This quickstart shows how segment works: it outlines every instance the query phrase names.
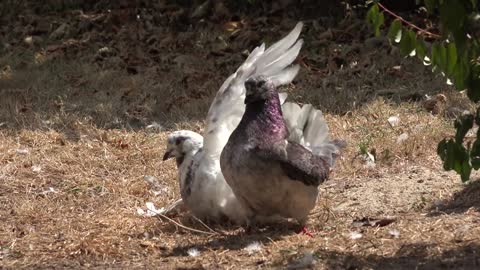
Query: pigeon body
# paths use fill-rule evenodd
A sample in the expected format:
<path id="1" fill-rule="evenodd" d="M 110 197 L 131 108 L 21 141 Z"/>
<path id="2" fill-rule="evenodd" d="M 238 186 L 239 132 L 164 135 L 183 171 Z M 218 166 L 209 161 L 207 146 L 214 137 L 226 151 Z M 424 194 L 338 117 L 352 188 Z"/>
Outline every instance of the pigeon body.
<path id="1" fill-rule="evenodd" d="M 277 86 L 289 83 L 294 79 L 300 68 L 296 65 L 291 65 L 297 56 L 304 41 L 298 39 L 302 28 L 302 23 L 298 23 L 288 35 L 265 50 L 264 44 L 254 49 L 237 71 L 227 78 L 217 93 L 208 112 L 206 121 L 207 123 L 203 138 L 200 134 L 190 131 L 177 131 L 169 135 L 167 143 L 167 152 L 163 159 L 175 157 L 177 165 L 182 199 L 187 207 L 196 217 L 208 220 L 220 221 L 225 218 L 238 224 L 245 224 L 250 214 L 236 197 L 232 190 L 225 180 L 220 167 L 220 155 L 232 132 L 238 125 L 245 111 L 244 99 L 246 94 L 245 82 L 249 77 L 261 75 L 266 77 L 273 85 Z M 287 95 L 281 92 L 278 102 L 282 104 L 285 100 Z M 296 117 L 293 112 L 291 117 Z"/>
<path id="2" fill-rule="evenodd" d="M 241 206 L 228 185 L 223 178 L 219 167 L 214 164 L 210 159 L 206 158 L 203 149 L 203 137 L 199 134 L 192 131 L 184 130 L 174 132 L 168 136 L 167 143 L 167 150 L 164 156 L 164 160 L 175 157 L 179 176 L 180 192 L 183 202 L 190 211 L 197 217 L 204 220 L 213 222 L 228 221 L 240 224 L 245 223 L 245 214 L 242 206 Z"/>
<path id="3" fill-rule="evenodd" d="M 304 106 L 305 110 L 286 103 L 283 110 L 289 120 L 288 125 L 283 116 L 280 100 L 274 83 L 262 76 L 249 78 L 245 83 L 247 91 L 245 99 L 246 109 L 241 121 L 230 137 L 221 154 L 221 168 L 226 180 L 241 203 L 247 210 L 251 217 L 258 215 L 279 215 L 283 217 L 297 219 L 300 224 L 304 224 L 310 211 L 314 208 L 318 194 L 318 186 L 327 179 L 334 161 L 343 145 L 342 141 L 328 141 L 328 128 L 320 111 L 312 109 L 310 105 Z M 293 135 L 290 140 L 290 129 Z"/>

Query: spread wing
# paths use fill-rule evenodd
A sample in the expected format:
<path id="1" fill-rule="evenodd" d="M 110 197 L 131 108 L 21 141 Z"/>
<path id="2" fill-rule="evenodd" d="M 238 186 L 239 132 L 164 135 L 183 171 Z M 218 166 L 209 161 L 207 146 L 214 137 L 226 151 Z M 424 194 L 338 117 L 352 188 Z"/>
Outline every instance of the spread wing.
<path id="1" fill-rule="evenodd" d="M 304 41 L 298 39 L 303 25 L 300 21 L 288 35 L 265 50 L 265 43 L 257 47 L 253 50 L 245 61 L 237 70 L 234 74 L 230 75 L 220 88 L 209 110 L 207 117 L 207 125 L 204 134 L 204 149 L 206 156 L 218 160 L 223 149 L 233 131 L 239 123 L 245 110 L 244 98 L 245 96 L 245 88 L 244 84 L 248 77 L 262 75 L 273 81 L 276 86 L 286 84 L 292 81 L 295 77 L 299 69 L 298 65 L 290 66 L 297 56 Z M 286 94 L 280 94 L 282 104 L 286 98 Z"/>
<path id="2" fill-rule="evenodd" d="M 300 107 L 297 103 L 287 102 L 282 105 L 282 110 L 286 125 L 289 132 L 289 141 L 299 143 L 311 151 L 314 155 L 321 156 L 327 161 L 330 167 L 332 167 L 342 148 L 344 148 L 346 144 L 345 142 L 336 140 L 331 141 L 329 138 L 329 129 L 326 121 L 321 111 L 315 108 L 310 104 L 306 104 Z"/>
<path id="3" fill-rule="evenodd" d="M 330 167 L 327 162 L 323 157 L 315 155 L 310 151 L 298 143 L 292 142 L 286 140 L 282 143 L 276 144 L 272 147 L 264 149 L 260 147 L 256 149 L 255 154 L 261 158 L 268 162 L 277 162 L 286 176 L 292 180 L 300 181 L 306 185 L 313 186 L 317 186 L 329 178 Z"/>

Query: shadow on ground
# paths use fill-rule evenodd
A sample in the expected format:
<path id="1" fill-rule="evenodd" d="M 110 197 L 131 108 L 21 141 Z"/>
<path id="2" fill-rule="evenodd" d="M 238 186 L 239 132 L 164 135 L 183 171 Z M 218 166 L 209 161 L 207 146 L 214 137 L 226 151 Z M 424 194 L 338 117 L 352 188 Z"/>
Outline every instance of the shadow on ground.
<path id="1" fill-rule="evenodd" d="M 229 235 L 221 237 L 215 237 L 205 243 L 200 243 L 184 245 L 180 245 L 175 247 L 170 251 L 164 255 L 168 257 L 188 256 L 188 251 L 192 249 L 196 249 L 201 252 L 204 252 L 214 250 L 240 250 L 245 249 L 245 253 L 251 252 L 255 252 L 256 250 L 247 251 L 250 244 L 257 245 L 254 243 L 258 243 L 260 245 L 266 245 L 274 241 L 282 240 L 282 237 L 292 233 L 293 232 L 283 231 L 281 232 L 270 232 L 249 234 L 241 232 L 234 235 Z"/>
<path id="2" fill-rule="evenodd" d="M 480 179 L 476 179 L 478 180 L 473 180 L 466 184 L 463 189 L 453 194 L 452 198 L 450 200 L 443 202 L 439 205 L 435 206 L 432 210 L 435 215 L 443 213 L 451 214 L 452 213 L 461 213 L 465 212 L 470 209 L 473 209 L 480 212 Z"/>
<path id="3" fill-rule="evenodd" d="M 405 245 L 392 256 L 387 257 L 375 255 L 364 256 L 357 254 L 320 250 L 315 253 L 321 262 L 327 265 L 329 269 L 479 269 L 480 265 L 480 245 L 476 244 L 469 244 L 459 245 L 451 249 L 444 250 L 439 253 L 437 253 L 435 244 L 420 243 L 418 244 L 411 244 Z"/>
<path id="4" fill-rule="evenodd" d="M 280 240 L 284 237 L 294 234 L 298 228 L 294 224 L 287 222 L 282 222 L 269 225 L 266 225 L 247 231 L 237 226 L 226 227 L 222 225 L 221 227 L 211 224 L 207 225 L 212 229 L 220 233 L 217 235 L 213 236 L 204 242 L 184 245 L 178 245 L 164 255 L 173 257 L 182 256 L 188 256 L 188 251 L 193 248 L 199 251 L 218 250 L 242 250 L 255 243 L 266 245 L 275 241 Z M 209 231 L 197 223 L 196 225 L 190 224 L 192 222 L 181 222 L 192 228 L 204 231 Z M 161 227 L 162 232 L 170 231 L 173 233 L 177 228 L 173 225 L 167 225 L 167 227 Z M 224 234 L 224 232 L 228 232 L 228 234 Z"/>

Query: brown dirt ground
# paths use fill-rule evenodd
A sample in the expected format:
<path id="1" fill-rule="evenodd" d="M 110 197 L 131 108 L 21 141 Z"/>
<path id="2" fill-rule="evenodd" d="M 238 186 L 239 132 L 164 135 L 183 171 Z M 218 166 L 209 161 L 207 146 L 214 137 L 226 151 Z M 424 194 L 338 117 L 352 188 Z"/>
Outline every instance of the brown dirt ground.
<path id="1" fill-rule="evenodd" d="M 137 208 L 153 201 L 157 207 L 166 206 L 179 196 L 174 163 L 161 161 L 167 135 L 170 130 L 186 128 L 201 132 L 206 109 L 220 83 L 244 58 L 238 52 L 258 42 L 261 37 L 251 38 L 259 33 L 274 40 L 290 29 L 296 20 L 285 19 L 284 25 L 275 25 L 275 19 L 249 21 L 239 30 L 243 38 L 230 39 L 227 47 L 216 48 L 219 38 L 231 35 L 221 24 L 208 22 L 182 32 L 170 25 L 153 25 L 167 34 L 151 44 L 141 38 L 135 46 L 131 41 L 120 42 L 124 36 L 106 38 L 105 45 L 114 48 L 118 55 L 107 55 L 98 61 L 97 50 L 103 47 L 99 40 L 73 51 L 62 40 L 52 41 L 43 33 L 44 43 L 32 46 L 23 44 L 23 37 L 9 39 L 17 48 L 4 49 L 0 63 L 0 268 L 13 269 L 77 268 L 182 269 L 295 268 L 307 253 L 315 260 L 307 267 L 320 269 L 480 269 L 480 182 L 477 173 L 469 184 L 462 184 L 454 173 L 444 171 L 436 154 L 436 144 L 442 138 L 453 134 L 452 121 L 441 113 L 433 114 L 425 110 L 420 100 L 423 94 L 443 93 L 448 97 L 447 107 L 471 108 L 461 94 L 451 92 L 438 77 L 412 59 L 403 59 L 383 41 L 362 38 L 367 32 L 361 24 L 347 23 L 321 28 L 313 21 L 307 21 L 304 37 L 307 42 L 301 54 L 302 72 L 288 90 L 295 101 L 313 103 L 325 111 L 333 137 L 346 139 L 349 144 L 329 181 L 321 186 L 321 196 L 308 224 L 315 237 L 294 234 L 290 224 L 280 224 L 246 233 L 240 228 L 212 225 L 216 235 L 198 234 L 181 228 L 166 220 L 137 215 Z M 149 61 L 150 56 L 122 56 L 121 51 L 138 47 L 137 55 L 153 44 L 160 46 L 160 58 Z M 173 218 L 184 225 L 204 231 L 208 230 L 186 213 Z M 356 221 L 363 218 L 393 220 L 390 224 L 378 227 L 364 226 Z M 144 176 L 154 176 L 163 186 L 163 192 L 155 196 Z M 368 165 L 361 154 L 361 148 L 376 155 L 376 165 Z M 65 46 L 57 56 L 44 46 Z M 145 127 L 156 121 L 164 127 L 161 131 Z M 392 127 L 387 120 L 391 116 L 399 116 L 400 122 Z M 260 248 L 253 252 L 245 248 L 255 242 Z M 193 248 L 200 252 L 196 257 L 189 256 L 188 251 Z M 397 138 L 405 132 L 409 137 L 398 144 Z M 144 59 L 134 66 L 131 59 Z"/>

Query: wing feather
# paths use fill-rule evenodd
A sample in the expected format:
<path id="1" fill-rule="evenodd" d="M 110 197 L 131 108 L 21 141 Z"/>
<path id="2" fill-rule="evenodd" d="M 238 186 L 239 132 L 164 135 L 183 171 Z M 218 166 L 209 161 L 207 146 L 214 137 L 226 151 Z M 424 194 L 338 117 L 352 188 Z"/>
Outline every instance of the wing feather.
<path id="1" fill-rule="evenodd" d="M 286 140 L 281 143 L 279 143 L 267 148 L 261 148 L 264 146 L 260 146 L 255 149 L 255 154 L 259 157 L 265 159 L 266 162 L 271 162 L 278 163 L 287 177 L 291 180 L 299 181 L 309 186 L 317 186 L 328 179 L 330 170 L 328 162 L 321 156 L 314 155 L 312 152 L 296 142 L 291 142 Z"/>
<path id="2" fill-rule="evenodd" d="M 329 129 L 326 121 L 321 111 L 316 109 L 310 104 L 306 104 L 301 107 L 295 103 L 287 102 L 282 105 L 282 111 L 286 125 L 289 131 L 289 136 L 288 140 L 292 142 L 298 143 L 310 150 L 315 155 L 323 157 L 326 162 L 332 167 L 341 150 L 347 145 L 344 141 L 331 141 L 329 137 Z"/>
<path id="3" fill-rule="evenodd" d="M 245 91 L 244 83 L 249 77 L 254 76 L 263 75 L 272 80 L 276 86 L 290 83 L 295 77 L 299 70 L 299 65 L 290 66 L 298 55 L 304 41 L 298 39 L 304 23 L 299 22 L 289 34 L 265 50 L 265 44 L 256 47 L 249 55 L 245 61 L 237 70 L 234 74 L 230 75 L 220 88 L 215 97 L 207 115 L 207 125 L 204 134 L 204 150 L 206 156 L 218 160 L 221 153 L 231 134 L 240 121 L 245 109 L 244 99 Z M 282 93 L 281 98 L 284 102 L 287 95 Z"/>

